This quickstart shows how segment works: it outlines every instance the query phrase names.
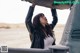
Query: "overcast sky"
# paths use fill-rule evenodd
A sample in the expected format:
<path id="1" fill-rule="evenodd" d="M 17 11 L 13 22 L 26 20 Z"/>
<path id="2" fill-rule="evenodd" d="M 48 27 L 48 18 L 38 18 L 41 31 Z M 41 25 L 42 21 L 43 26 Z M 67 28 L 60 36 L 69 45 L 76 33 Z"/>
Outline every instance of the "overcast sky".
<path id="1" fill-rule="evenodd" d="M 26 16 L 29 9 L 29 7 L 31 4 L 30 3 L 19 0 L 0 0 L 0 23 L 24 23 L 25 21 Z M 36 6 L 35 9 L 33 17 L 37 14 L 40 13 L 44 13 L 47 18 L 49 23 L 51 23 L 52 19 L 50 8 L 43 7 L 39 6 Z M 66 10 L 57 10 L 58 18 L 59 19 L 58 22 L 60 24 L 65 24 L 69 15 L 70 11 L 69 9 L 64 9 Z"/>

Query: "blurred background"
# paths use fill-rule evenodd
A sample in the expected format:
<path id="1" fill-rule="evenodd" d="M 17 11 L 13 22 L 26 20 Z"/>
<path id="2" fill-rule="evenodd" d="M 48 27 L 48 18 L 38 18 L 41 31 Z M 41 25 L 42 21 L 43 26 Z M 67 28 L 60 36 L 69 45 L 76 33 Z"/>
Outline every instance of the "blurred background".
<path id="1" fill-rule="evenodd" d="M 25 19 L 27 15 L 29 8 L 31 4 L 32 3 L 22 1 L 20 0 L 0 0 L 0 45 L 7 45 L 8 47 L 21 48 L 30 48 L 31 43 L 29 38 L 29 34 L 25 25 Z M 54 30 L 55 31 L 56 43 L 57 44 L 59 44 L 60 41 L 63 33 L 64 28 L 68 18 L 70 11 L 71 10 L 67 9 L 61 10 L 57 9 L 58 18 L 58 22 Z M 36 6 L 35 9 L 33 16 L 33 18 L 36 14 L 40 13 L 44 13 L 47 18 L 49 23 L 53 22 L 52 21 L 52 18 L 50 8 L 43 7 L 39 6 Z"/>

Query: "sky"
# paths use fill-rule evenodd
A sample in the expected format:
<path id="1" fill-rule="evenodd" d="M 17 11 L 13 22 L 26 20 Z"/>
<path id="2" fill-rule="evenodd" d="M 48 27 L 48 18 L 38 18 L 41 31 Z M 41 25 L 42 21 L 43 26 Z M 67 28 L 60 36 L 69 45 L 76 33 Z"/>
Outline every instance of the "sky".
<path id="1" fill-rule="evenodd" d="M 24 23 L 25 21 L 25 19 L 27 15 L 29 8 L 31 5 L 31 3 L 19 0 L 0 0 L 0 23 Z M 33 14 L 33 18 L 36 14 L 40 13 L 44 13 L 47 18 L 49 23 L 53 22 L 52 21 L 52 17 L 51 13 L 50 8 L 48 8 L 40 6 L 36 6 Z M 57 9 L 58 19 L 58 23 L 61 24 L 66 24 L 70 11 L 69 9 L 61 10 Z"/>

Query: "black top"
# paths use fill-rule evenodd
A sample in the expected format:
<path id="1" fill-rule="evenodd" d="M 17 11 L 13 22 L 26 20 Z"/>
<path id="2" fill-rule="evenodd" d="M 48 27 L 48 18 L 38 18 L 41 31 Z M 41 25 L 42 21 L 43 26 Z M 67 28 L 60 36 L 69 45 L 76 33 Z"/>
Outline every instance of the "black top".
<path id="1" fill-rule="evenodd" d="M 44 40 L 43 36 L 45 35 L 42 31 L 38 29 L 36 30 L 33 26 L 32 22 L 31 22 L 34 10 L 34 7 L 30 6 L 27 16 L 25 21 L 26 25 L 27 28 L 30 34 L 31 42 L 32 40 L 31 48 L 40 48 L 44 49 Z M 58 20 L 57 16 L 56 9 L 51 9 L 52 14 L 53 18 L 53 20 L 51 24 L 50 23 L 51 29 L 55 29 L 54 28 Z M 55 45 L 55 43 L 54 41 L 52 45 Z"/>

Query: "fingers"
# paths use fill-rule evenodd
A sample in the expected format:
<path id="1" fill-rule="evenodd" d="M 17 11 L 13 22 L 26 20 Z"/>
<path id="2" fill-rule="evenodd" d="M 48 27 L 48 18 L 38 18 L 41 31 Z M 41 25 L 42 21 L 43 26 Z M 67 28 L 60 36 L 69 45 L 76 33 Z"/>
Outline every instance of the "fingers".
<path id="1" fill-rule="evenodd" d="M 34 8 L 36 4 L 36 0 L 32 0 L 32 5 Z"/>
<path id="2" fill-rule="evenodd" d="M 52 9 L 53 7 L 51 4 L 50 8 Z"/>

